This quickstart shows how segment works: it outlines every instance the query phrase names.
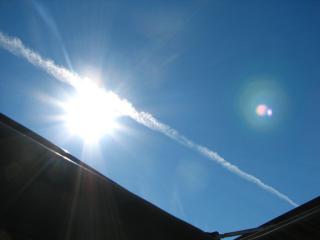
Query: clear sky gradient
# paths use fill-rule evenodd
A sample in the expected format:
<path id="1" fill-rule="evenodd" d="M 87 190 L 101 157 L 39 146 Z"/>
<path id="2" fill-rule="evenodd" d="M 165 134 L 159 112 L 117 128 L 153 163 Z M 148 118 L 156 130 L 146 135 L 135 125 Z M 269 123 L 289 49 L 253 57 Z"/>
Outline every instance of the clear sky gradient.
<path id="1" fill-rule="evenodd" d="M 129 100 L 138 110 L 151 113 L 158 119 L 174 128 L 192 140 L 217 152 L 228 161 L 267 183 L 301 204 L 319 195 L 320 177 L 319 141 L 320 127 L 320 64 L 319 60 L 320 48 L 320 2 L 316 1 L 99 1 L 61 1 L 57 0 L 37 1 L 5 1 L 0 1 L 0 31 L 21 39 L 23 43 L 43 56 L 68 69 L 101 82 L 106 88 Z M 78 136 L 70 137 L 64 123 L 55 119 L 64 111 L 54 102 L 66 100 L 72 93 L 71 87 L 58 81 L 24 60 L 0 48 L 0 111 L 35 131 L 71 153 L 126 188 L 172 214 L 206 231 L 216 230 L 223 232 L 254 227 L 291 209 L 291 205 L 221 167 L 214 162 L 156 132 L 150 130 L 127 117 L 118 118 L 122 128 L 104 136 L 98 146 L 86 146 Z M 258 115 L 255 108 L 260 104 L 264 104 L 272 110 L 272 114 Z"/>

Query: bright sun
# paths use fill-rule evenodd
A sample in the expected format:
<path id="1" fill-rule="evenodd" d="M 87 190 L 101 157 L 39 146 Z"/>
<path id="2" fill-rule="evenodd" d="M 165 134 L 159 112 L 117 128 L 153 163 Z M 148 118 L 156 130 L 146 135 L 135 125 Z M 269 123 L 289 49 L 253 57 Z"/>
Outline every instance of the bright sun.
<path id="1" fill-rule="evenodd" d="M 105 91 L 93 84 L 85 83 L 78 87 L 75 95 L 63 104 L 63 109 L 65 110 L 64 121 L 71 134 L 79 136 L 87 143 L 96 143 L 106 134 L 111 133 L 118 125 L 116 120 L 120 115 L 119 111 L 117 111 L 117 101 Z"/>

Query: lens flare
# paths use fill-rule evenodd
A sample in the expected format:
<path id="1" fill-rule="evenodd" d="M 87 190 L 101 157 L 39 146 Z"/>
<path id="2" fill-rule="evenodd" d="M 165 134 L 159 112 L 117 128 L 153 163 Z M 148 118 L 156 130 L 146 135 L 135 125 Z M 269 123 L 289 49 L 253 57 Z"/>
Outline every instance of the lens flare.
<path id="1" fill-rule="evenodd" d="M 267 116 L 271 117 L 272 115 L 272 109 L 267 106 L 268 105 L 263 104 L 259 104 L 256 108 L 256 113 L 259 117 L 263 117 Z"/>
<path id="2" fill-rule="evenodd" d="M 257 115 L 260 116 L 264 116 L 266 114 L 267 110 L 267 106 L 263 104 L 261 104 L 257 106 L 256 111 Z"/>

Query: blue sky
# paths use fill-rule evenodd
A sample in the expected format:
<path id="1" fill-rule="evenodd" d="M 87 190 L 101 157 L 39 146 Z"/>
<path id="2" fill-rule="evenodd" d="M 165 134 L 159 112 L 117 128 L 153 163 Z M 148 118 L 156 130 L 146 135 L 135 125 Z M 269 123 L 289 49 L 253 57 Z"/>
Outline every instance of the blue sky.
<path id="1" fill-rule="evenodd" d="M 320 146 L 318 138 L 320 117 L 318 104 L 320 100 L 319 44 L 320 4 L 316 1 L 220 1 L 89 1 L 0 1 L 0 32 L 20 38 L 26 46 L 58 64 L 83 76 L 99 79 L 106 88 L 127 99 L 140 111 L 149 112 L 160 121 L 169 125 L 193 141 L 217 152 L 228 161 L 285 194 L 299 204 L 306 202 L 319 194 L 320 177 L 320 164 L 317 150 Z M 54 142 L 128 189 L 174 215 L 206 231 L 217 230 L 223 232 L 256 226 L 292 208 L 287 202 L 243 179 L 196 152 L 182 146 L 159 133 L 151 130 L 126 117 L 117 119 L 123 128 L 100 140 L 100 149 L 88 149 L 79 137 L 67 138 L 67 130 L 64 124 L 51 118 L 63 111 L 48 99 L 62 101 L 72 94 L 71 87 L 58 81 L 40 69 L 0 47 L 0 111 Z M 264 103 L 273 109 L 272 117 L 258 117 L 255 111 L 256 105 Z"/>

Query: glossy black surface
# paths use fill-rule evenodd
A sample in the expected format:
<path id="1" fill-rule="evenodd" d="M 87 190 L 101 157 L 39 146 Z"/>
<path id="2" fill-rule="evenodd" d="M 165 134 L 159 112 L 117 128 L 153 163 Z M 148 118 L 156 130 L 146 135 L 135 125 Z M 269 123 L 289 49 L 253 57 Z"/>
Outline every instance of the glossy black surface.
<path id="1" fill-rule="evenodd" d="M 260 240 L 277 240 L 288 239 L 292 240 L 297 239 L 309 240 L 314 239 L 312 240 L 320 239 L 320 196 L 274 219 L 266 223 L 261 226 L 261 230 L 253 234 L 247 234 L 237 239 L 241 240 L 251 240 L 255 239 Z"/>
<path id="2" fill-rule="evenodd" d="M 0 240 L 29 239 L 80 239 L 141 240 L 145 239 L 186 240 L 201 240 L 219 238 L 218 232 L 211 236 L 197 228 L 174 217 L 146 201 L 131 193 L 74 157 L 40 136 L 0 113 Z M 236 239 L 246 240 L 315 239 L 320 239 L 320 197 L 319 197 L 262 225 L 257 232 L 244 235 Z"/>
<path id="3" fill-rule="evenodd" d="M 0 130 L 0 150 L 1 154 L 0 171 L 0 239 L 111 239 L 118 240 L 167 239 L 209 239 L 209 235 L 194 227 L 172 216 L 146 201 L 134 195 L 65 152 L 46 140 L 15 122 L 1 115 Z"/>

